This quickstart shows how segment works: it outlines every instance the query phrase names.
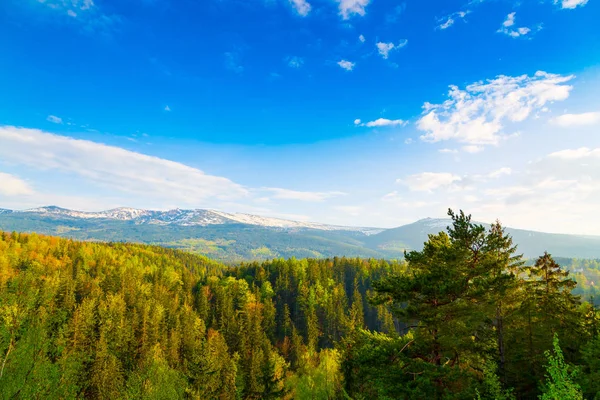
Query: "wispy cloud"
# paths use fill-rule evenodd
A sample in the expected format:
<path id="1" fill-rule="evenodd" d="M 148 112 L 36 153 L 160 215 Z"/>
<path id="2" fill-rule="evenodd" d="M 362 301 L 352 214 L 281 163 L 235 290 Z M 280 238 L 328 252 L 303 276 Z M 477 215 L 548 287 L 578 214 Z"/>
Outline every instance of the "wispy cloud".
<path id="1" fill-rule="evenodd" d="M 574 9 L 580 6 L 585 6 L 588 2 L 588 0 L 554 0 L 555 5 L 560 3 L 562 9 Z"/>
<path id="2" fill-rule="evenodd" d="M 484 148 L 483 146 L 475 145 L 465 145 L 467 146 L 463 146 L 462 149 L 464 152 L 473 154 L 478 153 L 484 150 Z"/>
<path id="3" fill-rule="evenodd" d="M 551 154 L 547 157 L 568 160 L 574 160 L 588 158 L 600 158 L 600 148 L 595 149 L 591 149 L 586 147 L 582 147 L 577 149 L 570 149 L 558 151 Z"/>
<path id="4" fill-rule="evenodd" d="M 123 21 L 121 16 L 114 14 L 107 14 L 92 0 L 37 0 L 38 3 L 43 5 L 57 13 L 65 15 L 79 22 L 84 28 L 84 30 L 90 33 L 99 33 L 107 35 L 111 34 Z"/>
<path id="5" fill-rule="evenodd" d="M 514 26 L 515 24 L 516 12 L 511 12 L 513 13 L 508 14 L 500 29 L 498 29 L 497 33 L 502 33 L 514 38 L 525 36 L 533 32 L 539 31 L 541 29 L 541 25 L 537 25 L 534 29 L 527 27 L 521 27 L 515 28 Z"/>
<path id="6" fill-rule="evenodd" d="M 424 103 L 424 114 L 417 123 L 417 128 L 426 133 L 420 137 L 425 142 L 434 142 L 453 140 L 471 145 L 488 145 L 497 144 L 503 135 L 503 129 L 506 122 L 520 122 L 526 120 L 534 111 L 543 109 L 547 103 L 568 99 L 572 86 L 565 84 L 575 76 L 565 76 L 538 71 L 534 76 L 523 75 L 515 77 L 500 76 L 485 82 L 476 82 L 461 90 L 456 86 L 450 86 L 448 100 L 438 105 Z"/>
<path id="7" fill-rule="evenodd" d="M 78 178 L 87 184 L 95 185 L 102 189 L 106 199 L 110 194 L 120 193 L 125 195 L 130 199 L 143 198 L 145 202 L 156 204 L 178 204 L 195 207 L 201 207 L 207 204 L 231 204 L 242 199 L 246 202 L 266 198 L 307 202 L 320 202 L 348 194 L 340 191 L 302 191 L 271 187 L 253 188 L 244 186 L 224 177 L 208 174 L 197 168 L 181 163 L 124 149 L 119 147 L 53 134 L 39 130 L 0 125 L 0 160 L 14 166 L 24 166 L 42 171 L 51 171 L 54 176 L 61 174 Z M 28 183 L 12 175 L 0 172 L 0 196 L 28 196 L 35 193 Z M 242 203 L 235 208 L 244 207 Z"/>
<path id="8" fill-rule="evenodd" d="M 365 36 L 361 34 L 359 37 L 359 41 L 362 43 L 364 43 L 366 40 Z"/>
<path id="9" fill-rule="evenodd" d="M 459 151 L 455 149 L 443 148 L 444 149 L 439 149 L 438 152 L 444 154 L 457 154 L 458 152 Z"/>
<path id="10" fill-rule="evenodd" d="M 0 194 L 4 196 L 11 196 L 28 195 L 33 194 L 33 190 L 28 183 L 13 175 L 6 173 L 0 172 Z"/>
<path id="11" fill-rule="evenodd" d="M 298 15 L 303 16 L 307 16 L 311 10 L 311 5 L 305 0 L 289 0 Z"/>
<path id="12" fill-rule="evenodd" d="M 555 231 L 559 225 L 563 231 L 582 233 L 593 233 L 597 225 L 590 221 L 597 215 L 598 199 L 600 195 L 600 148 L 579 148 L 577 149 L 567 149 L 552 153 L 536 161 L 529 163 L 526 170 L 518 175 L 517 180 L 511 180 L 509 186 L 500 186 L 480 191 L 486 197 L 479 203 L 481 212 L 498 215 L 503 212 L 507 217 L 522 224 L 537 224 L 539 230 Z"/>
<path id="13" fill-rule="evenodd" d="M 454 25 L 454 23 L 458 20 L 462 20 L 471 12 L 468 10 L 464 11 L 461 11 L 455 12 L 444 17 L 438 20 L 438 24 L 437 29 L 445 30 L 446 29 Z"/>
<path id="14" fill-rule="evenodd" d="M 340 67 L 348 71 L 352 71 L 354 68 L 356 63 L 345 60 L 341 60 L 336 63 L 340 66 Z"/>
<path id="15" fill-rule="evenodd" d="M 38 130 L 4 126 L 0 130 L 0 159 L 5 162 L 45 170 L 49 170 L 77 176 L 91 183 L 114 190 L 169 202 L 178 202 L 190 205 L 198 205 L 208 199 L 233 199 L 246 197 L 249 193 L 248 189 L 226 178 L 207 174 L 196 168 L 177 162 L 134 152 L 117 147 L 53 134 Z"/>
<path id="16" fill-rule="evenodd" d="M 47 121 L 57 124 L 62 124 L 63 122 L 62 118 L 53 115 L 49 115 L 47 118 Z"/>
<path id="17" fill-rule="evenodd" d="M 349 19 L 352 15 L 356 15 L 363 16 L 366 14 L 365 8 L 367 7 L 371 0 L 337 0 L 339 4 L 339 13 L 342 17 L 345 20 Z"/>
<path id="18" fill-rule="evenodd" d="M 304 64 L 304 60 L 302 57 L 292 56 L 290 57 L 286 57 L 285 61 L 289 67 L 297 69 L 301 68 Z"/>
<path id="19" fill-rule="evenodd" d="M 449 173 L 444 173 L 424 172 L 422 173 L 414 174 L 402 179 L 398 179 L 397 182 L 406 186 L 412 191 L 423 191 L 430 192 L 443 187 L 448 187 L 454 183 L 461 180 L 460 176 Z"/>
<path id="20" fill-rule="evenodd" d="M 600 112 L 586 112 L 588 113 L 572 114 L 564 114 L 554 118 L 550 120 L 551 123 L 558 126 L 565 127 L 582 126 L 600 124 Z"/>
<path id="21" fill-rule="evenodd" d="M 171 111 L 171 107 L 170 109 L 169 105 L 166 105 L 164 109 L 164 111 L 169 112 Z"/>
<path id="22" fill-rule="evenodd" d="M 96 6 L 93 0 L 36 0 L 40 3 L 46 6 L 51 9 L 62 12 L 72 17 L 76 17 L 82 13 L 90 13 L 96 11 Z"/>
<path id="23" fill-rule="evenodd" d="M 500 217 L 507 226 L 528 227 L 543 231 L 561 231 L 565 232 L 597 234 L 597 200 L 600 196 L 600 148 L 588 147 L 568 148 L 548 154 L 541 158 L 523 164 L 518 172 L 507 166 L 498 167 L 487 172 L 463 175 L 448 171 L 423 172 L 405 176 L 396 182 L 405 187 L 387 195 L 381 200 L 395 204 L 401 203 L 414 208 L 416 203 L 425 203 L 434 199 L 444 199 L 444 207 L 450 205 L 454 208 L 465 207 L 479 220 L 490 221 Z M 435 209 L 427 205 L 429 214 Z"/>
<path id="24" fill-rule="evenodd" d="M 512 174 L 512 169 L 507 167 L 503 167 L 488 174 L 488 177 L 491 178 L 499 178 L 503 176 L 507 176 Z"/>
<path id="25" fill-rule="evenodd" d="M 398 126 L 403 126 L 407 124 L 407 121 L 401 120 L 403 119 L 392 120 L 384 118 L 380 118 L 375 120 L 363 123 L 360 119 L 355 119 L 354 124 L 358 126 L 375 127 Z"/>
<path id="26" fill-rule="evenodd" d="M 397 44 L 390 42 L 389 43 L 381 42 L 376 43 L 376 46 L 380 55 L 382 56 L 382 58 L 386 59 L 388 58 L 391 51 L 400 49 L 406 46 L 408 42 L 409 41 L 405 39 L 403 40 Z"/>

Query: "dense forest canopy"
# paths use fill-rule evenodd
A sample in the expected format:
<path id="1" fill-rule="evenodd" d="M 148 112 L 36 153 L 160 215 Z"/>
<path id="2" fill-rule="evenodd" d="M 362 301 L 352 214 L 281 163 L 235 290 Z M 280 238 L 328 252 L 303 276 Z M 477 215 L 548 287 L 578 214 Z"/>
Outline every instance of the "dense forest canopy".
<path id="1" fill-rule="evenodd" d="M 451 215 L 453 222 L 448 231 L 430 236 L 422 251 L 410 251 L 402 262 L 353 258 L 272 260 L 229 267 L 194 254 L 149 245 L 90 243 L 34 234 L 0 233 L 0 398 L 192 399 L 521 399 L 600 399 L 600 314 L 586 296 L 597 281 L 598 261 L 571 260 L 571 274 L 546 253 L 529 264 L 518 254 L 515 244 L 498 223 L 488 228 L 475 224 L 463 212 Z"/>

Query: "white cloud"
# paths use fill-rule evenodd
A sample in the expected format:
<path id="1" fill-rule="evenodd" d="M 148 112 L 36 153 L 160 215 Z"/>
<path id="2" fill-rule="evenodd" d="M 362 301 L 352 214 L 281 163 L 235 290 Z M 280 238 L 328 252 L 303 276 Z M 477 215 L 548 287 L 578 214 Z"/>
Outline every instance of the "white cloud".
<path id="1" fill-rule="evenodd" d="M 172 161 L 86 140 L 82 140 L 52 134 L 38 130 L 4 126 L 0 130 L 0 159 L 5 162 L 43 170 L 59 172 L 78 177 L 97 185 L 148 198 L 197 206 L 209 199 L 233 199 L 247 197 L 249 192 L 246 188 L 226 178 L 207 174 L 200 170 L 181 163 Z"/>
<path id="2" fill-rule="evenodd" d="M 123 20 L 121 16 L 114 14 L 111 15 L 103 13 L 101 7 L 97 6 L 93 0 L 37 0 L 38 3 L 43 5 L 57 13 L 63 14 L 81 23 L 85 31 L 89 33 L 94 33 L 111 34 L 113 30 L 121 24 Z"/>
<path id="3" fill-rule="evenodd" d="M 361 34 L 359 37 L 359 41 L 362 43 L 364 43 L 366 41 L 366 37 L 365 39 L 364 35 Z"/>
<path id="4" fill-rule="evenodd" d="M 596 157 L 594 158 L 600 158 L 600 148 L 594 149 L 590 149 L 586 147 L 575 149 L 569 149 L 556 152 L 549 154 L 548 158 L 556 158 L 566 160 L 573 160 L 580 159 Z"/>
<path id="5" fill-rule="evenodd" d="M 411 138 L 406 138 L 408 139 L 405 139 L 404 143 L 408 145 L 409 144 L 411 144 L 415 141 Z"/>
<path id="6" fill-rule="evenodd" d="M 492 216 L 504 215 L 503 220 L 508 226 L 525 227 L 529 226 L 542 231 L 553 232 L 558 231 L 582 234 L 598 234 L 597 224 L 598 198 L 600 198 L 600 149 L 581 148 L 558 151 L 529 164 L 526 171 L 515 176 L 509 185 L 481 190 L 481 194 L 485 196 L 476 208 L 471 210 L 474 214 Z"/>
<path id="7" fill-rule="evenodd" d="M 370 0 L 337 0 L 339 3 L 339 13 L 345 21 L 353 15 L 357 15 L 364 16 L 366 13 L 365 8 L 370 2 Z"/>
<path id="8" fill-rule="evenodd" d="M 393 43 L 389 43 L 377 42 L 376 46 L 380 55 L 385 59 L 387 59 L 390 51 L 394 49 L 395 45 Z"/>
<path id="9" fill-rule="evenodd" d="M 470 12 L 470 11 L 466 10 L 468 11 L 461 11 L 450 14 L 445 17 L 438 20 L 439 25 L 436 27 L 439 29 L 444 30 L 452 26 L 457 20 L 461 20 L 465 18 Z"/>
<path id="10" fill-rule="evenodd" d="M 380 55 L 385 59 L 389 58 L 389 53 L 394 50 L 397 50 L 405 46 L 408 42 L 409 41 L 405 39 L 397 45 L 391 42 L 388 43 L 380 42 L 377 43 L 376 46 Z"/>
<path id="11" fill-rule="evenodd" d="M 503 176 L 507 176 L 512 174 L 512 169 L 507 167 L 503 167 L 488 174 L 488 177 L 491 178 L 499 178 Z"/>
<path id="12" fill-rule="evenodd" d="M 438 188 L 448 187 L 454 183 L 461 180 L 459 176 L 449 173 L 442 173 L 425 172 L 411 175 L 404 179 L 398 179 L 397 182 L 405 185 L 412 191 L 426 191 L 430 192 Z"/>
<path id="13" fill-rule="evenodd" d="M 292 5 L 292 6 L 300 16 L 307 16 L 311 10 L 311 5 L 305 0 L 289 0 Z"/>
<path id="14" fill-rule="evenodd" d="M 550 120 L 551 123 L 562 127 L 582 126 L 589 125 L 594 125 L 600 123 L 600 112 L 586 112 L 588 113 L 572 114 L 564 114 L 560 116 L 554 118 Z"/>
<path id="15" fill-rule="evenodd" d="M 513 12 L 509 14 L 508 15 L 503 23 L 503 27 L 510 27 L 514 25 L 515 21 L 516 12 Z"/>
<path id="16" fill-rule="evenodd" d="M 574 9 L 579 6 L 583 6 L 587 4 L 589 0 L 555 0 L 554 3 L 556 4 L 561 3 L 561 8 L 564 9 Z"/>
<path id="17" fill-rule="evenodd" d="M 304 64 L 304 60 L 302 57 L 292 56 L 293 57 L 288 57 L 286 58 L 287 64 L 289 67 L 297 69 L 301 68 Z"/>
<path id="18" fill-rule="evenodd" d="M 171 110 L 171 108 L 167 105 L 166 107 L 165 105 L 164 111 L 170 112 Z"/>
<path id="19" fill-rule="evenodd" d="M 501 27 L 497 32 L 505 34 L 513 38 L 516 38 L 527 35 L 533 31 L 531 28 L 527 27 L 512 28 L 515 24 L 516 12 L 511 12 L 506 18 Z M 541 25 L 536 26 L 536 31 L 539 31 L 541 29 Z"/>
<path id="20" fill-rule="evenodd" d="M 298 191 L 286 189 L 278 188 L 264 188 L 261 190 L 267 191 L 273 193 L 272 197 L 276 199 L 291 200 L 303 201 L 310 202 L 321 202 L 327 199 L 346 195 L 346 193 L 337 191 L 323 192 L 318 192 Z"/>
<path id="21" fill-rule="evenodd" d="M 0 172 L 0 194 L 6 196 L 11 196 L 28 195 L 33 194 L 33 190 L 28 183 L 10 174 Z"/>
<path id="22" fill-rule="evenodd" d="M 52 9 L 65 12 L 68 15 L 72 17 L 77 17 L 77 12 L 80 11 L 87 12 L 94 11 L 96 7 L 93 0 L 70 0 L 68 1 L 64 0 L 38 0 L 39 3 L 43 4 Z"/>
<path id="23" fill-rule="evenodd" d="M 352 71 L 355 66 L 355 63 L 346 60 L 342 60 L 336 63 L 342 68 L 348 71 Z"/>
<path id="24" fill-rule="evenodd" d="M 463 146 L 462 149 L 464 152 L 471 153 L 471 154 L 478 153 L 484 150 L 484 148 L 483 146 L 473 145 L 465 145 L 467 146 Z"/>
<path id="25" fill-rule="evenodd" d="M 443 149 L 438 150 L 439 153 L 446 154 L 454 154 L 458 153 L 458 150 L 454 149 L 443 148 Z"/>
<path id="26" fill-rule="evenodd" d="M 58 124 L 62 124 L 63 122 L 62 118 L 53 115 L 49 115 L 47 118 L 47 121 Z"/>
<path id="27" fill-rule="evenodd" d="M 417 123 L 417 128 L 426 133 L 420 138 L 427 142 L 434 142 L 453 140 L 471 145 L 496 145 L 503 136 L 503 129 L 506 122 L 516 123 L 524 121 L 535 111 L 543 108 L 550 103 L 567 99 L 573 86 L 566 85 L 574 76 L 563 76 L 539 71 L 533 76 L 522 75 L 516 77 L 500 76 L 485 82 L 478 82 L 467 86 L 464 90 L 450 85 L 449 98 L 444 103 L 436 105 L 429 103 L 424 104 L 424 114 Z"/>
<path id="28" fill-rule="evenodd" d="M 367 123 L 362 123 L 360 119 L 356 119 L 354 122 L 355 125 L 357 125 L 369 127 L 374 127 L 397 126 L 402 126 L 407 124 L 407 122 L 401 119 L 393 120 L 383 118 L 379 118 L 379 119 L 373 121 L 365 122 Z"/>
<path id="29" fill-rule="evenodd" d="M 599 226 L 598 201 L 600 197 L 600 147 L 596 146 L 565 148 L 530 162 L 520 159 L 519 166 L 497 165 L 493 168 L 472 174 L 463 175 L 454 171 L 419 173 L 398 180 L 404 187 L 383 197 L 380 203 L 381 211 L 388 214 L 395 211 L 389 206 L 400 207 L 397 216 L 411 219 L 441 216 L 448 207 L 467 210 L 477 221 L 490 222 L 499 218 L 505 226 L 551 232 L 582 234 L 600 234 Z M 439 204 L 423 204 L 437 200 Z M 490 159 L 486 165 L 496 162 Z M 511 163 L 516 160 L 507 158 Z"/>

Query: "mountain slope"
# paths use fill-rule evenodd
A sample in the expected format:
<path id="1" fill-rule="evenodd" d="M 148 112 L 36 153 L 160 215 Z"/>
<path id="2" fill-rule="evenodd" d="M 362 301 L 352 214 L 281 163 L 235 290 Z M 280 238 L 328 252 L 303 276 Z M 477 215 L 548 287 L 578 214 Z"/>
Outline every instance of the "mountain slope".
<path id="1" fill-rule="evenodd" d="M 246 214 L 234 214 L 211 210 L 182 210 L 158 211 L 121 208 L 94 213 L 76 211 L 51 206 L 22 211 L 0 210 L 0 230 L 9 231 L 36 232 L 91 241 L 120 241 L 157 244 L 203 254 L 224 261 L 257 260 L 281 257 L 331 257 L 336 256 L 388 258 L 401 258 L 405 250 L 420 249 L 429 235 L 444 230 L 450 223 L 450 219 L 425 219 L 393 229 L 361 228 L 337 226 L 264 217 Z M 547 250 L 556 257 L 577 258 L 600 258 L 600 237 L 554 234 L 507 228 L 522 252 L 528 258 L 537 257 Z"/>
<path id="2" fill-rule="evenodd" d="M 96 213 L 88 213 L 53 207 L 43 207 L 37 209 L 21 211 L 10 211 L 0 214 L 0 230 L 43 233 L 82 240 L 103 241 L 119 241 L 157 244 L 208 255 L 217 259 L 230 262 L 281 257 L 325 257 L 336 256 L 365 257 L 395 257 L 384 252 L 366 248 L 362 241 L 367 233 L 379 231 L 368 228 L 350 228 L 285 220 L 240 214 L 231 214 L 208 210 L 184 210 L 158 211 L 119 209 Z"/>
<path id="3" fill-rule="evenodd" d="M 297 221 L 239 213 L 228 213 L 220 211 L 203 209 L 186 210 L 182 209 L 176 209 L 165 211 L 159 211 L 128 208 L 119 208 L 97 212 L 87 212 L 71 210 L 55 206 L 47 206 L 20 211 L 16 211 L 0 209 L 0 213 L 4 212 L 19 216 L 37 215 L 46 217 L 67 218 L 91 220 L 107 220 L 132 221 L 137 224 L 175 225 L 184 226 L 201 226 L 231 224 L 242 224 L 278 228 L 304 228 L 322 230 L 328 230 L 359 231 L 367 233 L 379 233 L 382 229 L 373 228 L 338 226 L 307 222 Z"/>
<path id="4" fill-rule="evenodd" d="M 539 257 L 545 250 L 558 257 L 575 258 L 600 258 L 600 236 L 571 235 L 547 233 L 518 229 L 506 228 L 507 233 L 511 235 L 518 246 L 518 251 L 528 258 Z M 427 218 L 408 225 L 386 230 L 380 233 L 365 238 L 365 243 L 369 248 L 388 251 L 401 251 L 405 249 L 420 249 L 430 234 L 434 234 L 446 229 L 451 223 L 451 219 L 435 219 Z M 488 227 L 490 224 L 481 224 Z"/>

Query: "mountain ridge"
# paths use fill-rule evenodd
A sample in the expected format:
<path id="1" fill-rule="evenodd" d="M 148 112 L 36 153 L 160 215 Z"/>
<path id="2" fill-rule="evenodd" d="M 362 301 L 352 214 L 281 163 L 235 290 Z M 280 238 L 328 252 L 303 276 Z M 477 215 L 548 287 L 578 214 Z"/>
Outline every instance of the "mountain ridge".
<path id="1" fill-rule="evenodd" d="M 78 211 L 55 206 L 45 206 L 29 209 L 17 210 L 0 209 L 0 213 L 25 214 L 35 214 L 49 216 L 57 216 L 86 219 L 104 219 L 126 221 L 134 221 L 141 224 L 196 226 L 218 225 L 230 223 L 238 223 L 277 228 L 302 228 L 322 230 L 360 231 L 369 234 L 377 233 L 384 230 L 383 228 L 345 226 L 299 221 L 241 213 L 230 213 L 209 209 L 174 209 L 163 211 L 122 207 L 96 212 Z"/>
<path id="2" fill-rule="evenodd" d="M 164 211 L 137 209 L 124 207 L 98 212 L 75 211 L 55 206 L 48 206 L 19 211 L 0 209 L 0 231 L 36 232 L 82 240 L 147 243 L 176 248 L 202 254 L 222 261 L 235 262 L 283 257 L 320 258 L 340 256 L 395 259 L 403 257 L 404 251 L 420 250 L 430 234 L 437 234 L 452 223 L 449 218 L 426 218 L 391 229 L 340 226 L 288 220 L 254 215 L 201 209 L 191 210 L 176 209 Z M 600 258 L 600 236 L 558 234 L 518 229 L 507 227 L 506 231 L 510 234 L 526 258 L 534 258 L 547 251 L 555 256 L 567 258 Z"/>

